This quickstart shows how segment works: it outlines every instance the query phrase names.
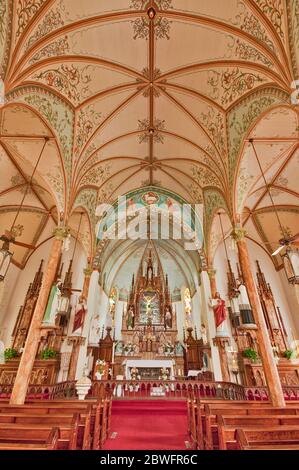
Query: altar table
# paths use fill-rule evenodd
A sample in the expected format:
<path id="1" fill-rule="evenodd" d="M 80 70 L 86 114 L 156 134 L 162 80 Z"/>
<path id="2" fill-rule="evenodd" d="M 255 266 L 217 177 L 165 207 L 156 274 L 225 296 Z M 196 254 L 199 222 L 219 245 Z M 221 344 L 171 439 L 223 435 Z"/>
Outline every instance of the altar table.
<path id="1" fill-rule="evenodd" d="M 130 380 L 131 379 L 130 370 L 131 368 L 144 369 L 157 369 L 162 370 L 160 369 L 166 368 L 170 370 L 170 373 L 169 380 L 174 380 L 174 361 L 172 360 L 144 360 L 140 359 L 140 360 L 136 359 L 136 360 L 132 359 L 128 359 L 123 362 L 123 364 L 125 367 L 125 374 L 126 380 Z"/>

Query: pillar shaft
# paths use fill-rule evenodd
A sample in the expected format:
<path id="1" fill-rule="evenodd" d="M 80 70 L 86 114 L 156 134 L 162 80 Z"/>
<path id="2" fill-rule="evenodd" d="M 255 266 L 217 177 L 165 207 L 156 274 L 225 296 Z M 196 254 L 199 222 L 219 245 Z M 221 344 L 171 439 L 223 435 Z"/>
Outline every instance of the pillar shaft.
<path id="1" fill-rule="evenodd" d="M 214 345 L 218 348 L 218 350 L 220 358 L 220 363 L 222 376 L 222 380 L 225 382 L 231 382 L 227 355 L 226 351 L 226 347 L 230 345 L 230 338 L 228 337 L 215 337 L 213 340 Z"/>
<path id="2" fill-rule="evenodd" d="M 82 292 L 82 297 L 86 300 L 87 300 L 89 291 L 90 281 L 92 273 L 93 272 L 92 269 L 88 268 L 84 270 L 84 276 L 85 274 L 84 281 Z"/>
<path id="3" fill-rule="evenodd" d="M 221 371 L 222 379 L 225 382 L 231 382 L 230 375 L 227 353 L 226 354 L 226 349 L 230 344 L 230 338 L 227 336 L 218 336 L 216 332 L 216 336 L 213 340 L 213 344 L 217 347 L 219 355 Z M 217 294 L 216 272 L 213 268 L 208 269 L 208 274 L 210 282 L 211 294 L 214 299 L 216 292 Z"/>
<path id="4" fill-rule="evenodd" d="M 273 406 L 280 407 L 285 407 L 285 402 L 283 392 L 277 368 L 272 351 L 271 345 L 262 309 L 260 303 L 258 294 L 251 268 L 248 250 L 244 231 L 238 230 L 237 236 L 235 236 L 237 243 L 240 263 L 244 281 L 248 291 L 248 295 L 252 309 L 255 322 L 257 326 L 257 337 L 261 358 L 269 392 L 269 396 Z"/>
<path id="5" fill-rule="evenodd" d="M 213 298 L 217 292 L 216 277 L 216 270 L 212 269 L 209 269 L 208 271 L 209 281 L 210 279 L 211 294 Z"/>
<path id="6" fill-rule="evenodd" d="M 56 274 L 60 259 L 64 236 L 60 236 L 55 238 L 52 245 L 47 268 L 45 273 L 35 309 L 33 315 L 31 324 L 23 352 L 21 358 L 12 393 L 10 401 L 10 404 L 15 405 L 20 405 L 24 404 L 31 374 L 36 356 L 41 335 L 41 326 L 50 293 Z M 59 228 L 60 232 L 61 233 L 62 228 Z"/>
<path id="7" fill-rule="evenodd" d="M 73 345 L 72 346 L 72 350 L 70 364 L 68 374 L 68 381 L 72 381 L 76 379 L 76 375 L 78 363 L 79 354 L 81 345 L 82 346 L 84 346 L 85 342 L 85 338 L 81 337 L 72 337 L 68 338 L 68 343 Z"/>

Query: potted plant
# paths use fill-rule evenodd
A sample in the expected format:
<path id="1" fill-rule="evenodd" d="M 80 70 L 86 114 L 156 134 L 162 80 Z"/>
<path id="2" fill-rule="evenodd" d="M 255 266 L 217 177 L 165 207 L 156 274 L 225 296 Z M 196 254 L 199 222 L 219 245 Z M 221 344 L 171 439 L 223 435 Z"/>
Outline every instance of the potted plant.
<path id="1" fill-rule="evenodd" d="M 5 361 L 9 361 L 9 360 L 17 358 L 18 356 L 19 355 L 17 350 L 13 348 L 7 348 L 4 352 Z"/>
<path id="2" fill-rule="evenodd" d="M 244 350 L 242 354 L 244 358 L 248 359 L 252 362 L 255 363 L 257 362 L 259 358 L 258 354 L 255 350 L 251 348 L 248 348 Z"/>
<path id="3" fill-rule="evenodd" d="M 294 351 L 290 349 L 288 349 L 284 351 L 283 356 L 285 359 L 290 360 L 294 358 Z"/>
<path id="4" fill-rule="evenodd" d="M 40 353 L 40 357 L 42 360 L 46 360 L 55 359 L 57 356 L 57 351 L 56 351 L 52 348 L 48 348 L 44 350 Z"/>

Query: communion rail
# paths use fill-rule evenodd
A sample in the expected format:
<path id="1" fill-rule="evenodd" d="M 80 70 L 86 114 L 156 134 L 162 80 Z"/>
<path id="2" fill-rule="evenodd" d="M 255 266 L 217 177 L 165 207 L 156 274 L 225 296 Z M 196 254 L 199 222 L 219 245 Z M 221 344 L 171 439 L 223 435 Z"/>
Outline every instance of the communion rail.
<path id="1" fill-rule="evenodd" d="M 146 380 L 103 380 L 93 382 L 91 392 L 91 397 L 100 397 L 107 394 L 113 396 L 113 399 L 119 400 L 172 399 L 185 399 L 188 397 L 233 400 L 245 400 L 246 398 L 244 387 L 233 383 L 219 382 L 215 382 L 211 381 L 207 382 L 189 380 L 171 381 L 158 380 L 154 381 Z"/>
<path id="2" fill-rule="evenodd" d="M 267 387 L 244 387 L 245 397 L 246 400 L 253 401 L 267 401 L 269 400 L 269 396 L 268 389 Z M 299 400 L 299 386 L 284 386 L 282 387 L 283 389 L 284 397 L 286 401 L 293 400 Z"/>
<path id="3" fill-rule="evenodd" d="M 66 381 L 57 384 L 51 385 L 29 385 L 27 392 L 27 399 L 67 399 L 76 398 L 76 390 L 75 386 L 77 381 Z M 0 398 L 9 398 L 12 392 L 13 384 L 0 384 Z"/>
<path id="4" fill-rule="evenodd" d="M 174 381 L 156 381 L 108 380 L 106 381 L 94 381 L 89 394 L 87 398 L 94 398 L 102 396 L 106 394 L 112 395 L 114 399 L 130 400 L 143 399 L 186 399 L 186 397 L 234 400 L 265 401 L 269 400 L 269 396 L 267 387 L 245 387 L 233 383 L 219 382 L 210 382 L 184 380 Z M 27 399 L 73 399 L 77 397 L 75 385 L 76 381 L 67 381 L 53 385 L 29 385 L 27 393 Z M 299 386 L 283 386 L 284 396 L 286 400 L 299 400 Z M 12 384 L 0 384 L 0 398 L 5 399 L 9 398 L 11 394 L 13 386 Z"/>

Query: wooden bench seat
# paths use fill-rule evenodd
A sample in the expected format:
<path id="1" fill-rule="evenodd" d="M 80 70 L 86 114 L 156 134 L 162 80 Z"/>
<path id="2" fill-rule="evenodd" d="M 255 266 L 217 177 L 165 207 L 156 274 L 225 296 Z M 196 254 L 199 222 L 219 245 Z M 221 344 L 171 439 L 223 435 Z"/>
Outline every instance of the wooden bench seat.
<path id="1" fill-rule="evenodd" d="M 79 421 L 77 439 L 77 448 L 84 450 L 96 450 L 101 448 L 107 438 L 110 428 L 111 406 L 111 399 L 106 399 L 102 400 L 90 400 L 82 402 L 77 400 L 65 401 L 60 400 L 28 403 L 24 405 L 12 405 L 0 403 L 0 427 L 2 422 L 11 423 L 36 424 L 41 423 L 45 423 L 58 426 L 69 423 L 73 412 L 79 415 Z"/>
<path id="2" fill-rule="evenodd" d="M 236 429 L 236 434 L 237 448 L 241 450 L 299 450 L 299 427 L 289 426 L 280 426 L 278 427 L 253 427 L 249 429 Z"/>
<path id="3" fill-rule="evenodd" d="M 269 405 L 264 406 L 261 402 L 258 406 L 246 405 L 240 406 L 236 405 L 226 406 L 219 406 L 215 404 L 204 405 L 204 411 L 199 410 L 200 416 L 197 420 L 201 420 L 201 425 L 199 426 L 199 430 L 202 434 L 201 440 L 203 441 L 204 449 L 211 450 L 218 447 L 218 440 L 219 442 L 218 432 L 217 415 L 223 415 L 227 416 L 232 415 L 233 417 L 252 416 L 258 419 L 264 415 L 270 415 L 299 416 L 299 407 L 293 406 L 282 408 L 274 408 Z"/>
<path id="4" fill-rule="evenodd" d="M 246 416 L 228 416 L 223 415 L 217 416 L 218 432 L 218 443 L 213 443 L 213 448 L 219 448 L 219 450 L 237 450 L 236 433 L 236 429 L 240 428 L 245 429 L 257 427 L 266 428 L 270 427 L 287 426 L 297 427 L 299 431 L 299 416 L 280 415 Z"/>
<path id="5" fill-rule="evenodd" d="M 25 444 L 42 444 L 47 441 L 53 429 L 53 424 L 25 424 L 5 423 L 1 423 L 0 428 L 0 443 L 5 444 L 16 443 Z M 59 435 L 57 449 L 60 450 L 77 450 L 77 445 L 79 422 L 79 415 L 74 415 L 71 423 L 59 426 Z"/>
<path id="6" fill-rule="evenodd" d="M 28 442 L 28 439 L 19 439 L 17 443 L 11 442 L 4 437 L 0 443 L 0 450 L 58 450 L 58 443 L 60 436 L 60 432 L 59 428 L 52 428 L 52 429 L 46 441 L 40 440 L 35 440 Z"/>

